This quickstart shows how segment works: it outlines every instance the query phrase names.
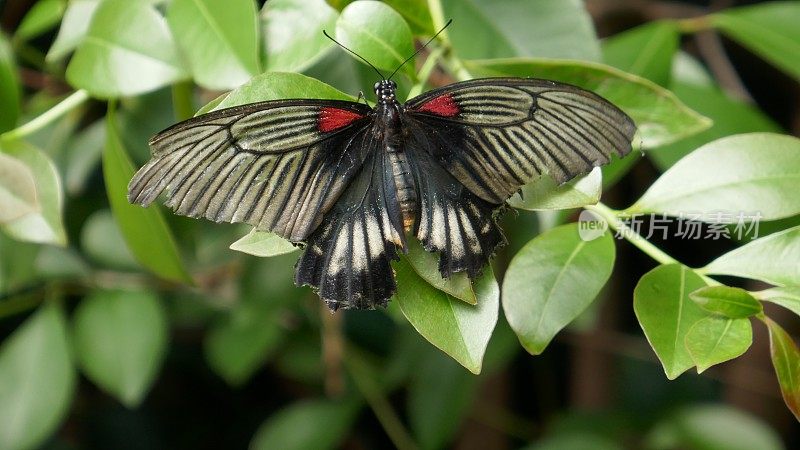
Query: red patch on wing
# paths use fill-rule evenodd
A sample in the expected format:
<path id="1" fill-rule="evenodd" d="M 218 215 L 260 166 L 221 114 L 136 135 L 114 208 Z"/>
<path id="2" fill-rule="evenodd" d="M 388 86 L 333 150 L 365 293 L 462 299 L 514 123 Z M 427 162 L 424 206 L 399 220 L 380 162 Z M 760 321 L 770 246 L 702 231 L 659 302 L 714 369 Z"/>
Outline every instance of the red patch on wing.
<path id="1" fill-rule="evenodd" d="M 323 107 L 320 111 L 318 121 L 318 129 L 322 132 L 329 132 L 337 130 L 350 124 L 354 121 L 363 117 L 363 115 L 347 110 L 329 107 Z"/>
<path id="2" fill-rule="evenodd" d="M 457 104 L 451 94 L 443 94 L 432 99 L 426 102 L 416 109 L 420 112 L 425 112 L 444 117 L 452 117 L 459 114 L 460 110 Z"/>

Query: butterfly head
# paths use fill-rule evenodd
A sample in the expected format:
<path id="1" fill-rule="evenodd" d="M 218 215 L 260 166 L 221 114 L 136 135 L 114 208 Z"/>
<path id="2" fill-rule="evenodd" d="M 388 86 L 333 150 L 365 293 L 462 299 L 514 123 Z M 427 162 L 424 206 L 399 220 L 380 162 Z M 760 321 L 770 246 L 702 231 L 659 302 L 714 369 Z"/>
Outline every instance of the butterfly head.
<path id="1" fill-rule="evenodd" d="M 391 80 L 384 80 L 377 81 L 374 86 L 374 91 L 377 97 L 381 103 L 387 103 L 391 102 L 395 100 L 395 94 L 397 87 L 396 83 Z"/>

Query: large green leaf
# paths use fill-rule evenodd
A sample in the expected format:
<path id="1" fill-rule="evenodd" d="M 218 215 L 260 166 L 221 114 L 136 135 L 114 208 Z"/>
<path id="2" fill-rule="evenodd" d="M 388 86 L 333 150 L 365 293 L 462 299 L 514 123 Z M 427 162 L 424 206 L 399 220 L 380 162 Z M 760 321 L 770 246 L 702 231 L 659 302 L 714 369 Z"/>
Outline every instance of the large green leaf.
<path id="1" fill-rule="evenodd" d="M 762 312 L 763 310 L 762 306 L 757 299 L 744 289 L 720 285 L 714 286 L 707 286 L 690 293 L 690 298 L 702 308 L 707 311 L 716 314 L 729 318 L 745 318 L 753 316 Z"/>
<path id="2" fill-rule="evenodd" d="M 70 356 L 65 319 L 60 308 L 54 304 L 48 304 L 42 307 L 7 338 L 0 347 L 0 448 L 6 450 L 29 449 L 37 448 L 54 431 L 67 414 L 75 386 L 76 376 Z"/>
<path id="3" fill-rule="evenodd" d="M 261 425 L 250 443 L 250 450 L 304 450 L 309 449 L 322 450 L 336 448 L 340 442 L 344 439 L 356 417 L 360 404 L 352 400 L 337 401 L 327 400 L 307 400 L 294 403 L 272 415 Z"/>
<path id="4" fill-rule="evenodd" d="M 89 26 L 101 0 L 70 0 L 63 14 L 63 18 L 57 35 L 47 54 L 46 59 L 51 62 L 62 58 L 74 50 L 82 41 L 88 32 Z"/>
<path id="5" fill-rule="evenodd" d="M 703 404 L 683 407 L 671 413 L 667 420 L 654 427 L 652 434 L 653 440 L 658 440 L 659 444 L 644 446 L 647 448 L 664 450 L 669 449 L 724 450 L 781 450 L 785 448 L 778 433 L 766 423 L 757 417 L 730 406 L 719 404 Z"/>
<path id="6" fill-rule="evenodd" d="M 709 315 L 689 298 L 690 293 L 706 285 L 705 281 L 687 267 L 677 264 L 659 266 L 646 274 L 640 279 L 634 291 L 634 312 L 651 346 L 657 354 L 669 379 L 674 379 L 682 373 L 695 365 L 685 345 L 686 336 L 694 324 Z"/>
<path id="7" fill-rule="evenodd" d="M 800 139 L 790 136 L 768 133 L 750 133 L 718 139 L 694 151 L 673 166 L 659 178 L 635 204 L 625 211 L 630 214 L 654 212 L 677 216 L 700 212 L 699 220 L 716 221 L 719 215 L 711 212 L 722 212 L 731 216 L 735 221 L 738 214 L 750 215 L 758 212 L 760 219 L 769 220 L 792 216 L 800 213 L 800 196 L 793 195 L 800 180 Z"/>
<path id="8" fill-rule="evenodd" d="M 761 300 L 770 302 L 784 307 L 795 313 L 796 315 L 800 316 L 800 286 L 792 286 L 788 287 L 778 287 L 750 293 L 752 294 Z"/>
<path id="9" fill-rule="evenodd" d="M 614 265 L 615 249 L 612 236 L 608 232 L 594 240 L 584 241 L 579 234 L 578 225 L 573 223 L 554 228 L 534 238 L 517 253 L 510 263 L 503 282 L 502 303 L 505 316 L 525 349 L 533 355 L 542 353 L 554 336 L 589 306 L 609 278 Z"/>
<path id="10" fill-rule="evenodd" d="M 676 23 L 672 21 L 659 21 L 649 23 L 615 35 L 603 42 L 603 62 L 625 71 L 648 79 L 666 88 L 669 84 L 672 67 L 673 57 L 678 48 L 679 35 Z"/>
<path id="11" fill-rule="evenodd" d="M 291 98 L 317 98 L 326 99 L 353 100 L 353 98 L 318 80 L 296 73 L 274 72 L 268 72 L 257 76 L 238 88 L 232 91 L 219 101 L 215 101 L 202 108 L 198 113 L 206 112 L 254 102 Z"/>
<path id="12" fill-rule="evenodd" d="M 428 0 L 382 0 L 389 5 L 403 16 L 409 25 L 413 33 L 417 35 L 429 36 L 435 33 L 434 27 L 429 9 Z"/>
<path id="13" fill-rule="evenodd" d="M 127 186 L 134 173 L 134 169 L 117 131 L 112 109 L 107 117 L 107 140 L 103 155 L 103 170 L 107 193 L 113 214 L 131 251 L 140 263 L 157 275 L 168 280 L 190 282 L 191 280 L 184 267 L 179 255 L 177 247 L 170 231 L 158 207 L 143 208 L 137 205 L 131 205 L 127 199 Z"/>
<path id="14" fill-rule="evenodd" d="M 756 279 L 777 285 L 800 285 L 800 226 L 798 226 L 754 240 L 745 245 L 720 256 L 702 269 L 706 273 L 720 275 L 730 275 Z"/>
<path id="15" fill-rule="evenodd" d="M 32 6 L 18 26 L 14 34 L 15 39 L 28 40 L 38 36 L 56 26 L 61 20 L 67 5 L 67 0 L 39 0 Z"/>
<path id="16" fill-rule="evenodd" d="M 66 245 L 67 239 L 62 220 L 63 196 L 61 181 L 57 170 L 49 156 L 37 148 L 23 141 L 3 142 L 2 147 L 5 154 L 24 164 L 33 175 L 35 184 L 38 207 L 34 212 L 27 214 L 5 223 L 2 228 L 7 234 L 16 239 L 30 242 Z"/>
<path id="17" fill-rule="evenodd" d="M 0 133 L 7 131 L 15 127 L 20 114 L 20 93 L 19 78 L 12 48 L 4 35 L 0 32 L 0 106 L 3 112 L 0 116 Z"/>
<path id="18" fill-rule="evenodd" d="M 322 30 L 333 30 L 339 13 L 323 0 L 272 0 L 265 3 L 259 15 L 263 32 L 263 42 L 264 66 L 266 71 L 301 71 L 311 66 L 323 56 L 326 51 L 332 48 L 336 45 L 322 34 Z"/>
<path id="19" fill-rule="evenodd" d="M 543 176 L 521 187 L 519 192 L 514 194 L 508 201 L 509 205 L 516 208 L 528 210 L 549 210 L 578 208 L 583 206 L 596 204 L 599 200 L 602 193 L 602 170 L 596 167 L 589 174 L 572 180 L 559 186 L 550 176 Z"/>
<path id="20" fill-rule="evenodd" d="M 256 302 L 241 301 L 217 324 L 207 334 L 204 343 L 205 355 L 211 368 L 232 386 L 239 386 L 247 382 L 254 372 L 260 368 L 280 344 L 283 333 L 278 316 L 274 310 Z"/>
<path id="21" fill-rule="evenodd" d="M 195 81 L 201 86 L 214 90 L 224 90 L 238 86 L 260 72 L 260 61 L 258 49 L 258 23 L 255 3 L 251 0 L 229 0 L 222 2 L 215 0 L 172 0 L 167 15 L 167 20 Z"/>
<path id="22" fill-rule="evenodd" d="M 771 356 L 774 369 L 779 383 L 783 398 L 787 406 L 799 421 L 800 419 L 800 350 L 790 335 L 781 327 L 777 323 L 766 317 L 765 322 L 769 330 Z"/>
<path id="23" fill-rule="evenodd" d="M 82 300 L 75 313 L 74 335 L 76 355 L 86 376 L 101 388 L 111 394 L 128 407 L 133 408 L 141 403 L 158 373 L 165 354 L 168 332 L 167 317 L 158 297 L 148 291 L 100 290 L 93 293 Z"/>
<path id="24" fill-rule="evenodd" d="M 466 273 L 462 272 L 453 274 L 450 278 L 443 278 L 438 269 L 439 255 L 425 250 L 417 239 L 408 239 L 406 260 L 417 273 L 421 277 L 431 285 L 456 298 L 473 305 L 477 304 L 477 300 L 473 288 L 472 283 Z"/>
<path id="25" fill-rule="evenodd" d="M 714 315 L 697 321 L 686 334 L 684 343 L 699 373 L 701 373 L 712 366 L 735 358 L 745 353 L 752 343 L 752 328 L 749 319 L 743 318 L 733 319 Z"/>
<path id="26" fill-rule="evenodd" d="M 497 321 L 499 301 L 499 289 L 492 270 L 487 266 L 483 275 L 476 279 L 474 285 L 477 302 L 474 306 L 452 297 L 428 284 L 405 261 L 395 264 L 398 290 L 394 298 L 405 316 L 416 330 L 431 343 L 449 355 L 473 373 L 480 373 L 485 350 Z"/>
<path id="27" fill-rule="evenodd" d="M 691 108 L 713 120 L 713 125 L 709 129 L 676 142 L 655 148 L 647 152 L 647 156 L 663 171 L 669 168 L 686 155 L 698 148 L 716 139 L 740 133 L 761 132 L 781 132 L 780 127 L 756 107 L 731 98 L 716 86 L 703 86 L 676 79 L 670 86 L 671 91 L 682 101 Z"/>
<path id="28" fill-rule="evenodd" d="M 523 58 L 475 61 L 467 61 L 466 66 L 473 76 L 507 76 L 544 78 L 569 83 L 595 92 L 615 104 L 633 118 L 638 128 L 638 137 L 634 141 L 634 147 L 649 148 L 670 143 L 703 130 L 710 126 L 710 121 L 682 104 L 672 93 L 650 81 L 605 65 L 587 62 Z"/>
<path id="29" fill-rule="evenodd" d="M 378 68 L 391 71 L 395 69 L 407 58 L 412 55 L 414 51 L 412 34 L 408 25 L 400 14 L 384 3 L 373 1 L 359 1 L 349 5 L 343 10 L 336 23 L 336 37 L 344 45 L 370 62 Z M 409 63 L 404 68 L 412 75 L 414 70 L 413 64 Z"/>
<path id="30" fill-rule="evenodd" d="M 86 35 L 81 41 L 67 69 L 67 80 L 74 86 L 85 90 L 97 97 L 105 98 L 135 95 L 154 90 L 185 78 L 185 73 L 179 63 L 180 58 L 166 22 L 154 7 L 142 1 L 116 0 L 105 0 L 97 7 Z"/>
<path id="31" fill-rule="evenodd" d="M 484 59 L 523 56 L 593 60 L 600 60 L 600 50 L 591 19 L 581 0 L 538 0 L 534 1 L 508 0 L 497 0 L 489 2 L 478 0 L 442 0 L 445 17 L 453 19 L 453 24 L 447 31 L 459 57 L 467 59 Z"/>
<path id="32" fill-rule="evenodd" d="M 27 165 L 17 159 L 0 152 L 0 224 L 7 223 L 25 215 L 37 211 L 40 207 L 36 191 L 36 185 L 33 172 Z"/>
<path id="33" fill-rule="evenodd" d="M 745 7 L 728 9 L 711 16 L 712 23 L 728 36 L 747 47 L 779 68 L 800 80 L 800 59 L 796 56 L 800 54 L 800 29 L 797 25 L 800 21 L 800 3 L 793 1 L 767 2 L 763 4 Z"/>

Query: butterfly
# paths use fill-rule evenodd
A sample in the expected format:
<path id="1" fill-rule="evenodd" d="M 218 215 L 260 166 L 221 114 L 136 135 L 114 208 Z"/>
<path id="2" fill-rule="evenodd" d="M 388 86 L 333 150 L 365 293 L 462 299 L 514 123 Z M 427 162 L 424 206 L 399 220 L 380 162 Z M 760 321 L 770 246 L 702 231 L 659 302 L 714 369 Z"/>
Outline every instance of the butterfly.
<path id="1" fill-rule="evenodd" d="M 496 221 L 506 208 L 506 200 L 523 186 L 546 173 L 560 184 L 609 162 L 612 154 L 623 156 L 630 152 L 635 125 L 632 119 L 616 106 L 596 94 L 571 85 L 542 79 L 514 78 L 485 78 L 455 83 L 422 94 L 402 104 L 397 99 L 395 81 L 383 79 L 373 86 L 378 100 L 374 108 L 359 102 L 305 99 L 265 101 L 214 111 L 174 125 L 151 138 L 152 159 L 136 173 L 129 184 L 128 201 L 146 206 L 166 191 L 166 204 L 178 214 L 221 222 L 245 223 L 280 236 L 304 248 L 296 266 L 295 284 L 311 286 L 332 311 L 341 308 L 367 309 L 385 305 L 397 289 L 391 262 L 407 249 L 407 233 L 419 240 L 427 251 L 439 253 L 439 271 L 445 279 L 461 271 L 474 280 L 505 239 Z"/>

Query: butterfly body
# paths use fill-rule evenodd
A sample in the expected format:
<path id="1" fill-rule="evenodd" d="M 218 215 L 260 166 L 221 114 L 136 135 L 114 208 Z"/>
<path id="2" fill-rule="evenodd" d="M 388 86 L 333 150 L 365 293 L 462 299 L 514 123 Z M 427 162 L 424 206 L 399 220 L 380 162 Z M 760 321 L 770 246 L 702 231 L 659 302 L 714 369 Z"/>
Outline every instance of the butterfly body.
<path id="1" fill-rule="evenodd" d="M 396 98 L 396 85 L 390 80 L 379 81 L 374 87 L 378 100 L 374 109 L 360 103 L 330 100 L 283 100 L 249 104 L 212 112 L 169 127 L 151 140 L 153 158 L 136 173 L 129 186 L 129 201 L 147 205 L 163 191 L 167 194 L 166 204 L 180 214 L 219 221 L 247 223 L 275 233 L 306 248 L 296 266 L 295 284 L 312 286 L 330 308 L 371 308 L 384 305 L 397 289 L 391 264 L 406 248 L 406 233 L 420 240 L 425 249 L 439 254 L 439 270 L 445 278 L 462 271 L 475 278 L 505 239 L 496 221 L 507 201 L 521 186 L 547 173 L 560 184 L 609 161 L 611 154 L 628 154 L 635 126 L 628 116 L 603 98 L 577 87 L 546 80 L 514 78 L 488 78 L 457 83 L 430 91 L 401 104 Z"/>

